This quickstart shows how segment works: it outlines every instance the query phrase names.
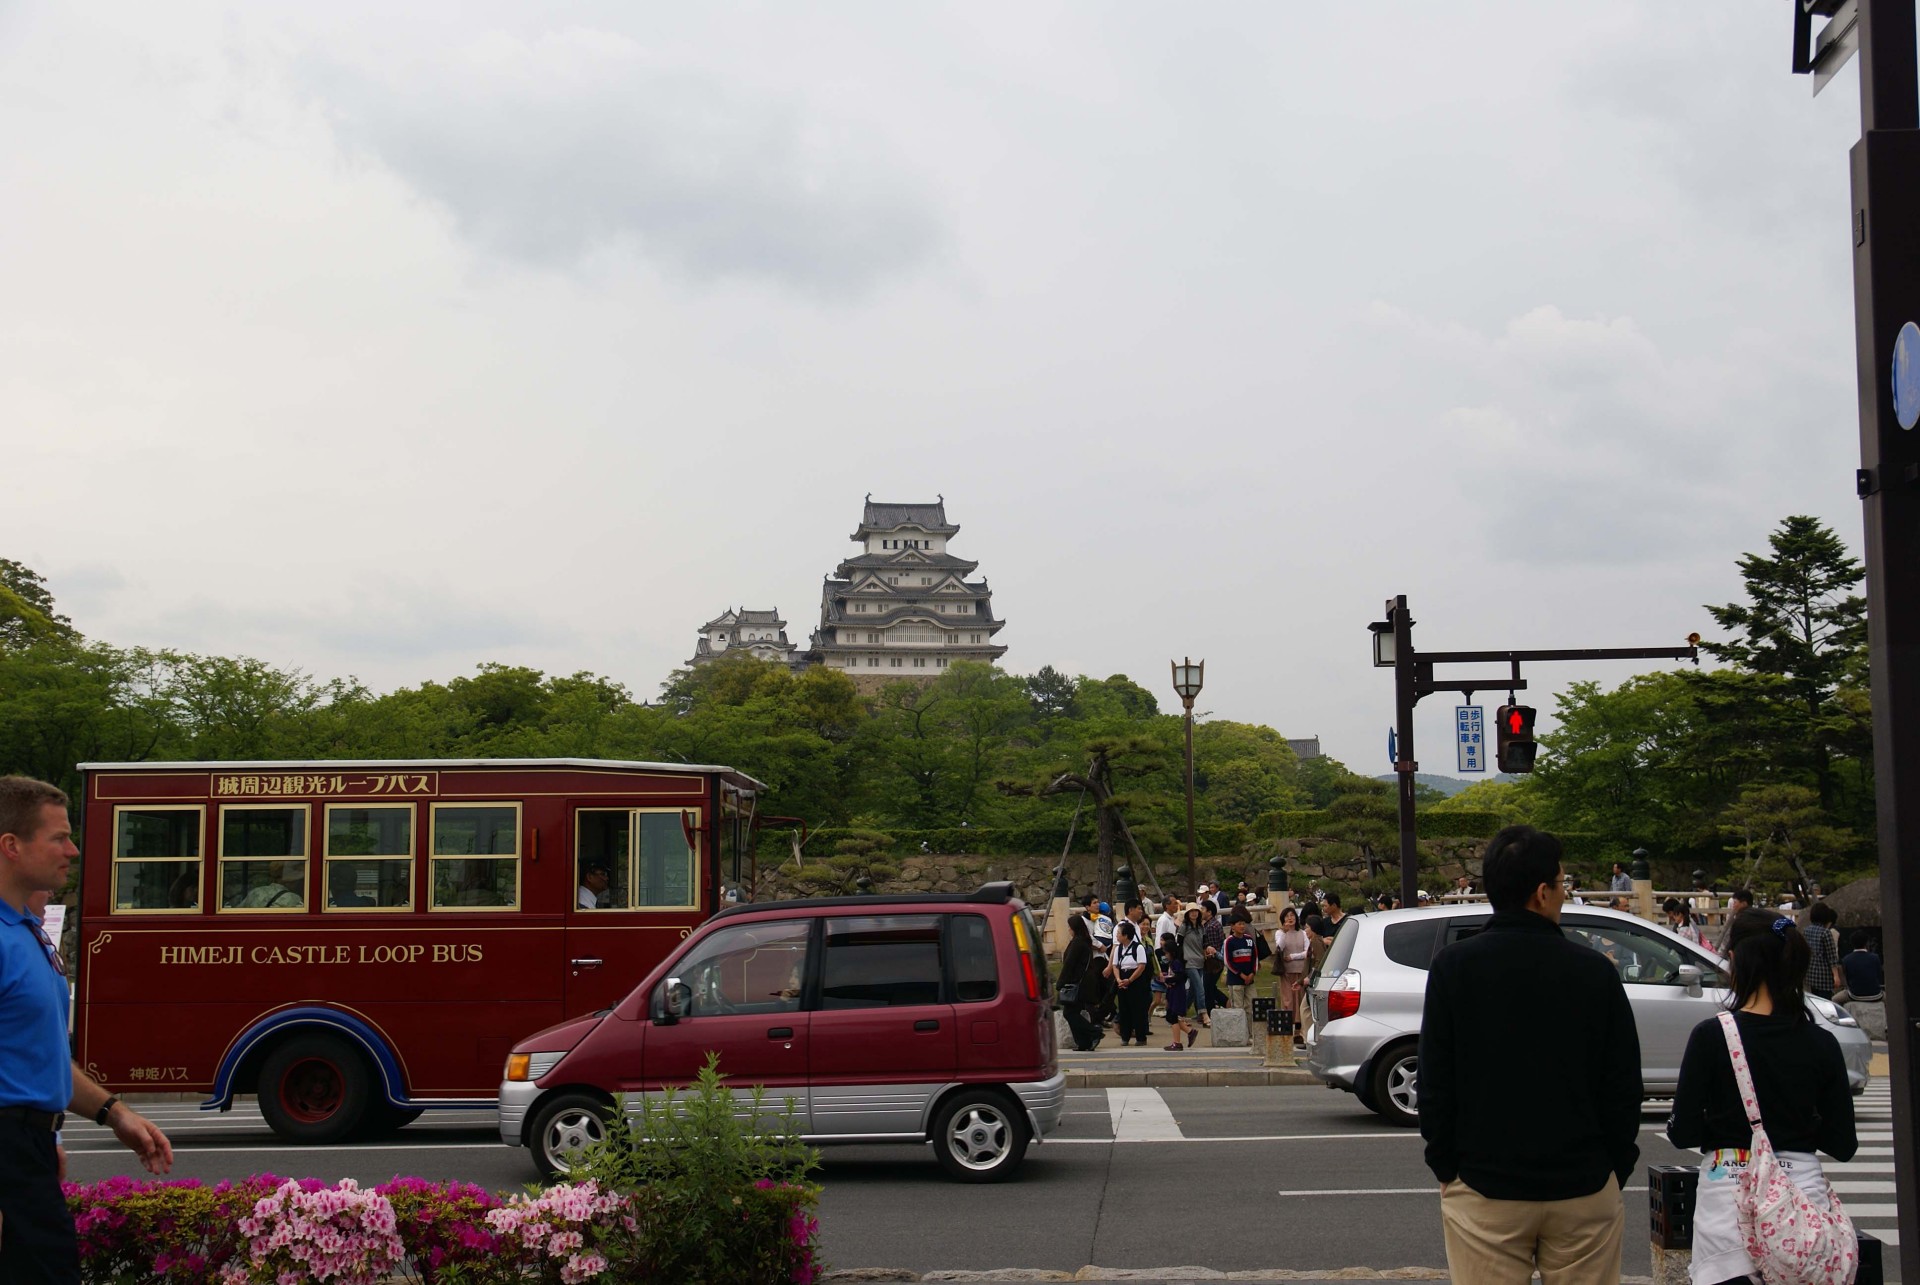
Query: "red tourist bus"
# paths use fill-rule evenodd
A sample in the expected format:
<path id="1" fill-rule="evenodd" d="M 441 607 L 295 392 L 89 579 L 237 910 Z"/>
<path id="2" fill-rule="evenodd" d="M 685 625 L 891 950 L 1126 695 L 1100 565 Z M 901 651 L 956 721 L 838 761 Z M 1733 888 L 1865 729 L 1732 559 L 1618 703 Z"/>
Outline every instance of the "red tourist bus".
<path id="1" fill-rule="evenodd" d="M 317 1143 L 407 1123 L 429 1108 L 492 1108 L 512 1042 L 543 1027 L 613 1005 L 738 886 L 752 886 L 748 840 L 762 784 L 728 767 L 567 759 L 85 764 L 75 1033 L 78 1062 L 113 1091 L 204 1091 L 204 1110 L 228 1110 L 236 1094 L 257 1093 L 266 1121 L 287 1140 Z"/>

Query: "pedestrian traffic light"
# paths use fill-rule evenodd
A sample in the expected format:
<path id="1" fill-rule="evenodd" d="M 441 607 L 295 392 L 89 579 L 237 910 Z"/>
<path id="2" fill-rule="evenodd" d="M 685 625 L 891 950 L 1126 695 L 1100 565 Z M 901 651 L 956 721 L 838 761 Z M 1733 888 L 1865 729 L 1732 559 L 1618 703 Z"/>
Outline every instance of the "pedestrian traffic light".
<path id="1" fill-rule="evenodd" d="M 1526 773 L 1532 771 L 1537 749 L 1534 730 L 1535 710 L 1532 706 L 1516 705 L 1501 705 L 1496 714 L 1496 761 L 1498 771 L 1508 773 Z"/>

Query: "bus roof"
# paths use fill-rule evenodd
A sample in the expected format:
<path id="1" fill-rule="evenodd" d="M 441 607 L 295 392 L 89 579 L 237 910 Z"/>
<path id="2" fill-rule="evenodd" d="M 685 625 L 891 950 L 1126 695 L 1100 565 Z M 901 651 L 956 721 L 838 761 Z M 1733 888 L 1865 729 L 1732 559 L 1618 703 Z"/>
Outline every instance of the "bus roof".
<path id="1" fill-rule="evenodd" d="M 649 771 L 719 775 L 738 788 L 765 793 L 767 785 L 729 766 L 578 758 L 526 758 L 220 761 L 161 760 L 134 762 L 84 762 L 76 765 L 81 772 L 120 771 L 126 772 L 200 770 L 229 771 L 271 771 L 296 768 L 313 770 L 427 768 L 435 769 L 480 768 L 574 768 Z"/>

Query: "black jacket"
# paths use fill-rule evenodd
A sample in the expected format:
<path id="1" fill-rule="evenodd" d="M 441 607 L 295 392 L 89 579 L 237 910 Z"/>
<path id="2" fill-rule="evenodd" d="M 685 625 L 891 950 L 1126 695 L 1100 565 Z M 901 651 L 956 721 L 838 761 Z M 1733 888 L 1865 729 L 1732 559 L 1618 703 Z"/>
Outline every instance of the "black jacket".
<path id="1" fill-rule="evenodd" d="M 1835 1038 L 1802 1015 L 1740 1013 L 1735 1015 L 1769 1141 L 1777 1151 L 1824 1152 L 1843 1162 L 1852 1159 L 1858 1146 L 1852 1098 L 1843 1055 Z M 1676 1146 L 1706 1150 L 1749 1147 L 1752 1133 L 1739 1094 L 1722 1028 L 1717 1018 L 1699 1023 L 1691 1034 L 1681 1067 L 1667 1135 Z"/>
<path id="2" fill-rule="evenodd" d="M 1610 1172 L 1626 1187 L 1637 1162 L 1642 1090 L 1638 1033 L 1622 983 L 1607 957 L 1565 937 L 1553 922 L 1527 911 L 1495 912 L 1482 933 L 1441 950 L 1430 967 L 1421 1031 L 1418 1068 L 1418 1104 L 1428 1166 L 1443 1183 L 1459 1178 L 1484 1197 L 1512 1200 L 1560 1200 L 1590 1195 L 1602 1189 Z"/>

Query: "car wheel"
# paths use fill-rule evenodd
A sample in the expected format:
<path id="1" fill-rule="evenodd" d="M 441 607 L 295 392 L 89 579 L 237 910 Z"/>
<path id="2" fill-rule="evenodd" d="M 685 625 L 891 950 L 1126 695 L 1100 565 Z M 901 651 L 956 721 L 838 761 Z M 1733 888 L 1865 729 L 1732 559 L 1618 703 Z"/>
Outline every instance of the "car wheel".
<path id="1" fill-rule="evenodd" d="M 1413 1127 L 1419 1124 L 1417 1089 L 1417 1045 L 1409 1044 L 1382 1054 L 1377 1060 L 1369 1078 L 1368 1106 L 1388 1122 L 1403 1127 Z"/>
<path id="2" fill-rule="evenodd" d="M 936 1157 L 948 1176 L 959 1181 L 981 1183 L 1004 1181 L 1015 1173 L 1023 1161 L 1031 1135 L 1024 1111 L 996 1092 L 970 1090 L 955 1094 L 942 1106 L 935 1119 L 931 1134 Z"/>
<path id="3" fill-rule="evenodd" d="M 545 1103 L 534 1116 L 527 1143 L 536 1166 L 543 1178 L 551 1180 L 565 1175 L 586 1148 L 605 1139 L 607 1121 L 612 1109 L 603 1101 L 585 1093 L 561 1094 Z"/>
<path id="4" fill-rule="evenodd" d="M 296 1143 L 312 1145 L 340 1142 L 358 1130 L 369 1116 L 371 1073 L 359 1051 L 339 1036 L 317 1032 L 297 1034 L 274 1049 L 261 1066 L 257 1088 L 260 1111 L 277 1136 Z"/>

